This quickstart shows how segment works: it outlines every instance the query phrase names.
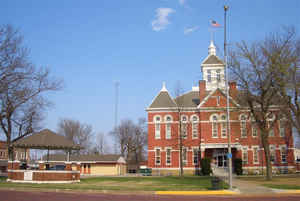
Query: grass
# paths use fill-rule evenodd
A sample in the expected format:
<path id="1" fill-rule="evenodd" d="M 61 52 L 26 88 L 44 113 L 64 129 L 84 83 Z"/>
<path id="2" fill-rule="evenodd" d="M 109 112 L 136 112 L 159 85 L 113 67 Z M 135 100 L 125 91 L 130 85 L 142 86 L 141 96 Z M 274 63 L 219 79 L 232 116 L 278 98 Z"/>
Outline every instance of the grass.
<path id="1" fill-rule="evenodd" d="M 200 176 L 180 177 L 170 176 L 168 177 L 105 177 L 83 178 L 80 183 L 68 184 L 30 184 L 20 183 L 0 182 L 0 188 L 15 188 L 44 189 L 79 190 L 94 190 L 99 191 L 103 190 L 124 191 L 179 191 L 206 190 L 211 189 L 211 177 L 198 177 Z M 225 184 L 221 185 L 225 187 Z"/>
<path id="2" fill-rule="evenodd" d="M 284 176 L 273 176 L 272 180 L 270 181 L 265 180 L 265 177 L 258 176 L 256 177 L 241 177 L 238 179 L 249 181 L 258 185 L 259 185 L 271 188 L 280 189 L 284 189 L 289 190 L 293 189 L 300 190 L 300 175 L 288 175 Z"/>

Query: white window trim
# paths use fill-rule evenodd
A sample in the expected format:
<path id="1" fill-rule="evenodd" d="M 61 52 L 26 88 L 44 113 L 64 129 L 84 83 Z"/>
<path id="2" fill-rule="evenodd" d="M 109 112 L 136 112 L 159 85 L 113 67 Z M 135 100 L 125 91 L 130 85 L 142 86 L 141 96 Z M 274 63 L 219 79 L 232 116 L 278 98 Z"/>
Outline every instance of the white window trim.
<path id="1" fill-rule="evenodd" d="M 186 147 L 182 147 L 182 158 L 184 154 L 184 150 L 183 152 L 184 148 L 186 151 L 185 157 L 186 159 L 185 161 L 183 157 L 182 160 L 184 164 L 185 162 L 185 165 L 187 165 L 188 159 L 188 148 Z"/>
<path id="2" fill-rule="evenodd" d="M 248 150 L 248 146 L 243 146 L 242 149 L 242 157 L 243 165 L 248 165 L 249 163 L 249 157 Z M 244 155 L 245 151 L 247 155 L 247 160 L 244 160 Z"/>
<path id="3" fill-rule="evenodd" d="M 288 154 L 288 149 L 286 145 L 279 145 L 280 153 L 281 163 L 285 164 L 286 162 L 287 164 Z M 282 158 L 282 150 L 284 147 L 286 154 L 285 152 L 286 160 L 287 161 L 283 161 Z"/>
<path id="4" fill-rule="evenodd" d="M 155 150 L 155 165 L 161 165 L 161 148 L 159 147 L 157 147 L 153 150 Z M 157 163 L 157 150 L 159 150 L 160 156 L 159 155 L 160 161 L 159 159 L 160 163 Z"/>
<path id="5" fill-rule="evenodd" d="M 154 131 L 155 137 L 154 135 L 155 139 L 161 139 L 161 127 L 162 117 L 160 115 L 156 115 L 153 117 L 154 125 L 154 129 L 155 133 Z M 158 116 L 160 119 L 158 122 L 156 119 Z M 157 126 L 159 126 L 159 130 L 158 131 Z"/>
<path id="6" fill-rule="evenodd" d="M 245 114 L 241 114 L 239 117 L 240 122 L 240 126 L 241 138 L 247 138 L 247 115 Z M 245 117 L 245 120 L 242 120 L 242 117 Z M 245 132 L 245 136 L 244 134 Z"/>
<path id="7" fill-rule="evenodd" d="M 252 146 L 253 158 L 253 164 L 259 164 L 259 159 L 260 161 L 259 154 L 259 146 Z M 257 162 L 254 161 L 255 151 L 255 147 L 257 150 Z"/>
<path id="8" fill-rule="evenodd" d="M 199 127 L 199 119 L 197 115 L 192 115 L 190 119 L 192 126 L 192 139 L 198 139 Z M 196 136 L 194 136 L 194 129 L 195 131 L 194 125 L 196 125 Z M 196 120 L 194 120 L 194 117 L 196 117 Z"/>
<path id="9" fill-rule="evenodd" d="M 182 122 L 181 125 L 181 131 L 182 139 L 187 139 L 188 133 L 188 123 L 186 122 Z M 185 134 L 184 136 L 183 132 L 185 126 Z"/>
<path id="10" fill-rule="evenodd" d="M 194 165 L 199 165 L 200 161 L 199 160 L 199 148 L 197 147 L 193 147 L 192 150 L 192 164 Z M 194 162 L 194 155 L 195 151 L 194 153 L 195 149 L 197 152 L 197 159 L 198 163 L 196 164 Z"/>
<path id="11" fill-rule="evenodd" d="M 165 139 L 171 139 L 172 133 L 172 123 L 168 122 L 166 123 L 165 124 Z M 168 131 L 168 126 L 170 126 L 170 128 Z"/>
<path id="12" fill-rule="evenodd" d="M 270 155 L 270 159 L 272 164 L 275 163 L 277 158 L 276 157 L 276 146 L 272 144 L 270 144 L 269 147 Z M 274 153 L 274 161 L 271 160 L 271 158 L 273 151 Z"/>
<path id="13" fill-rule="evenodd" d="M 211 134 L 212 138 L 217 138 L 219 137 L 218 132 L 218 124 L 219 116 L 217 114 L 213 114 L 210 116 L 211 128 L 211 132 L 212 132 Z M 214 132 L 216 129 L 216 136 L 214 136 L 215 132 Z M 216 120 L 214 120 L 214 115 L 216 118 Z M 214 130 L 214 123 L 216 127 Z"/>
<path id="14" fill-rule="evenodd" d="M 252 126 L 252 129 L 251 133 L 252 131 L 252 136 L 253 138 L 257 138 L 258 136 L 258 130 L 256 125 L 254 124 L 250 125 Z M 254 134 L 254 130 L 256 130 L 256 135 L 257 136 L 253 135 Z"/>
<path id="15" fill-rule="evenodd" d="M 172 163 L 172 148 L 171 147 L 167 147 L 165 148 L 166 152 L 165 150 L 166 156 L 166 166 L 170 166 Z M 170 163 L 167 163 L 167 150 L 170 150 Z"/>
<path id="16" fill-rule="evenodd" d="M 286 131 L 286 127 L 284 125 L 282 128 L 282 124 L 284 124 L 287 122 L 283 122 L 287 120 L 285 119 L 280 119 L 279 122 L 279 126 L 278 124 L 279 128 L 279 136 L 281 137 L 285 137 L 286 133 L 285 129 Z M 283 129 L 283 136 L 282 134 L 281 130 L 282 131 Z"/>

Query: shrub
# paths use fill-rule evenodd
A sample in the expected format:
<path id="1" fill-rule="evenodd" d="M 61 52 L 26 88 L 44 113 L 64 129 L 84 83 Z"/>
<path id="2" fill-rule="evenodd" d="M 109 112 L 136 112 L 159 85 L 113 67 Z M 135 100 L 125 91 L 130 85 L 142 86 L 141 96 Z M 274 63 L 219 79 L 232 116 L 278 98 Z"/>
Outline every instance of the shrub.
<path id="1" fill-rule="evenodd" d="M 234 169 L 236 174 L 238 175 L 242 175 L 243 174 L 242 163 L 242 159 L 238 158 L 234 159 Z"/>
<path id="2" fill-rule="evenodd" d="M 202 158 L 200 162 L 201 166 L 201 171 L 202 175 L 210 175 L 211 172 L 212 174 L 211 165 L 211 159 L 209 158 L 203 158 L 203 160 Z"/>

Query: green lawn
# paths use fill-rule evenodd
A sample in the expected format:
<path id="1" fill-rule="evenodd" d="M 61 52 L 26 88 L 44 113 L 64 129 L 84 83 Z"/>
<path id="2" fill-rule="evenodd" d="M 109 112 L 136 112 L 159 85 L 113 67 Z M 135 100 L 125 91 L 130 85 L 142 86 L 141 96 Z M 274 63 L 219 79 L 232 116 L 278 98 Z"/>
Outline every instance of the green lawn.
<path id="1" fill-rule="evenodd" d="M 265 177 L 260 176 L 254 177 L 241 177 L 238 179 L 249 181 L 258 185 L 266 186 L 266 187 L 278 189 L 300 189 L 300 175 L 285 175 L 287 176 L 282 175 L 280 176 L 273 176 L 273 177 L 272 181 L 267 181 L 266 182 Z"/>
<path id="2" fill-rule="evenodd" d="M 43 189 L 58 189 L 65 190 L 69 189 L 74 190 L 109 190 L 132 191 L 165 191 L 169 190 L 173 191 L 194 190 L 206 190 L 211 189 L 211 177 L 190 176 L 192 177 L 178 177 L 172 176 L 170 177 L 101 177 L 87 178 L 81 179 L 81 183 L 69 184 L 34 184 L 14 183 L 6 182 L 0 178 L 0 188 L 20 188 Z"/>

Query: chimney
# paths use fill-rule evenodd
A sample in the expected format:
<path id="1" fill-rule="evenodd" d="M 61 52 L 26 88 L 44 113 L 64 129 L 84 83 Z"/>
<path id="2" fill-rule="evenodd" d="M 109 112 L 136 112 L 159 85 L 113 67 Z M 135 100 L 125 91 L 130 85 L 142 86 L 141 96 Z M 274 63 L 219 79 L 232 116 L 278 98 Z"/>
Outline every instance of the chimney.
<path id="1" fill-rule="evenodd" d="M 229 93 L 232 98 L 235 99 L 237 98 L 238 90 L 237 91 L 237 86 L 236 82 L 232 81 L 233 82 L 229 82 Z"/>
<path id="2" fill-rule="evenodd" d="M 200 80 L 199 83 L 199 98 L 201 103 L 204 98 L 205 98 L 206 94 L 206 81 L 204 80 Z"/>

